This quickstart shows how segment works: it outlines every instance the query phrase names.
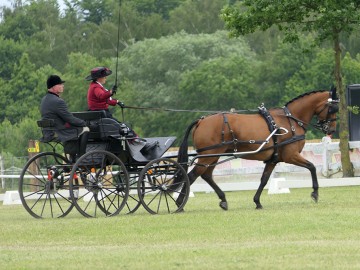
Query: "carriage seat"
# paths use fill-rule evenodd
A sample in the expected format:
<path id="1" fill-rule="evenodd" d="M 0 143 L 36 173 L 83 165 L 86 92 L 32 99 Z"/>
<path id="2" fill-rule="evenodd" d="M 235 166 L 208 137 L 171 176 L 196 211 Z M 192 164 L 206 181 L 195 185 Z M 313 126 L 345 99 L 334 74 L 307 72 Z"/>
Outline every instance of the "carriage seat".
<path id="1" fill-rule="evenodd" d="M 78 154 L 79 150 L 79 140 L 80 139 L 76 138 L 63 142 L 59 139 L 56 132 L 57 130 L 55 127 L 55 123 L 53 119 L 43 119 L 37 121 L 37 124 L 41 129 L 43 137 L 38 140 L 41 142 L 49 144 L 53 149 L 54 152 L 56 152 L 55 148 L 58 144 L 62 145 L 64 149 L 64 153 L 69 155 L 71 156 L 69 157 L 74 159 L 74 156 Z M 54 145 L 50 143 L 55 143 Z"/>
<path id="2" fill-rule="evenodd" d="M 45 143 L 52 142 L 60 142 L 60 141 L 56 135 L 55 130 L 55 124 L 53 119 L 41 119 L 43 120 L 38 120 L 37 123 L 38 127 L 40 127 L 42 132 L 42 138 L 40 138 L 40 141 Z"/>
<path id="3" fill-rule="evenodd" d="M 81 119 L 87 122 L 89 121 L 98 120 L 102 118 L 106 118 L 106 114 L 104 110 L 100 110 L 102 111 L 88 111 L 76 112 L 72 112 L 72 114 L 76 117 Z"/>
<path id="4" fill-rule="evenodd" d="M 101 136 L 103 139 L 110 138 L 119 138 L 121 137 L 120 132 L 121 128 L 121 124 L 115 120 L 110 118 L 102 118 L 99 127 L 101 135 Z"/>
<path id="5" fill-rule="evenodd" d="M 110 118 L 106 118 L 106 114 L 103 110 L 101 111 L 93 111 L 75 112 L 71 113 L 75 116 L 85 121 L 87 125 L 90 129 L 89 140 L 105 140 L 109 138 L 109 137 L 114 138 L 120 138 L 120 127 L 121 129 L 120 123 L 115 120 Z"/>
<path id="6" fill-rule="evenodd" d="M 90 111 L 72 112 L 73 116 L 74 116 L 85 121 L 90 130 L 88 139 L 91 140 L 100 140 L 101 136 L 99 128 L 101 120 L 106 117 L 106 113 L 102 110 L 103 111 Z"/>

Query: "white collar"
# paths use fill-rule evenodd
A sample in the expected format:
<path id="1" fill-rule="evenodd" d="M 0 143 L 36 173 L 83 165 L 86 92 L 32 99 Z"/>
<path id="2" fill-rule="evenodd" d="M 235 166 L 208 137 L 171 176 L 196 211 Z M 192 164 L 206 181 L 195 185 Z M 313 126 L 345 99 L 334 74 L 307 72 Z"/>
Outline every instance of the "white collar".
<path id="1" fill-rule="evenodd" d="M 97 81 L 95 82 L 98 84 L 107 91 L 109 91 L 109 90 L 105 88 L 102 84 Z"/>

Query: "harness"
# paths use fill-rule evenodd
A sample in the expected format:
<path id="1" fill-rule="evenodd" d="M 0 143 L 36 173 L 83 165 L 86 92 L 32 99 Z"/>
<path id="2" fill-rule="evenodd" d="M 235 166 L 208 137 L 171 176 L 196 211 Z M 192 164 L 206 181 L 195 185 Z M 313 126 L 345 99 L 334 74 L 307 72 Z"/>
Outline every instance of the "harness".
<path id="1" fill-rule="evenodd" d="M 233 152 L 236 153 L 238 144 L 262 144 L 267 141 L 261 140 L 250 140 L 246 141 L 237 139 L 235 134 L 232 129 L 228 120 L 227 113 L 222 113 L 223 118 L 223 122 L 221 134 L 221 143 L 197 149 L 196 151 L 199 153 L 205 151 L 218 148 L 227 145 L 233 144 L 234 146 Z M 295 135 L 295 128 L 292 123 L 290 116 L 289 118 L 290 124 L 293 136 L 290 138 L 278 144 L 277 136 L 272 136 L 274 144 L 273 146 L 267 147 L 260 150 L 259 152 L 265 151 L 273 148 L 274 152 L 269 160 L 265 161 L 265 163 L 269 162 L 278 163 L 278 152 L 279 148 L 285 145 L 300 141 L 305 139 L 305 135 Z M 259 113 L 263 117 L 267 124 L 269 129 L 270 133 L 275 133 L 272 135 L 280 134 L 279 131 L 280 130 L 276 124 L 275 121 L 269 112 L 263 104 L 260 105 L 262 106 L 258 107 Z M 228 141 L 225 141 L 225 128 L 227 127 L 231 135 L 232 139 Z M 203 164 L 196 164 L 201 166 Z M 220 163 L 218 163 L 217 164 L 213 164 L 214 166 Z M 288 113 L 291 114 L 287 109 Z M 203 119 L 204 117 L 200 118 Z M 275 132 L 273 131 L 278 130 Z"/>
<path id="2" fill-rule="evenodd" d="M 233 159 L 269 150 L 274 148 L 274 152 L 269 160 L 263 161 L 266 163 L 270 162 L 274 163 L 278 163 L 278 152 L 280 147 L 299 141 L 305 140 L 305 134 L 301 135 L 296 135 L 296 130 L 295 128 L 296 124 L 303 129 L 306 134 L 308 124 L 326 133 L 328 132 L 331 122 L 336 121 L 336 118 L 330 118 L 332 114 L 336 113 L 339 109 L 338 105 L 339 101 L 336 94 L 336 88 L 332 88 L 329 93 L 330 97 L 328 98 L 327 102 L 319 112 L 314 112 L 318 119 L 316 124 L 306 122 L 292 115 L 290 111 L 287 107 L 292 101 L 289 102 L 282 108 L 285 114 L 281 116 L 288 118 L 289 124 L 292 134 L 290 138 L 278 143 L 277 136 L 287 134 L 289 131 L 285 128 L 277 126 L 272 116 L 262 103 L 258 108 L 259 114 L 265 119 L 270 133 L 266 139 L 262 141 L 257 141 L 253 140 L 243 141 L 238 140 L 230 126 L 226 113 L 222 113 L 223 117 L 223 122 L 221 134 L 221 143 L 201 148 L 196 150 L 198 153 L 209 150 L 232 144 L 234 145 L 234 151 L 228 159 L 212 164 L 204 164 L 196 163 L 196 165 L 205 167 L 214 166 Z M 237 152 L 237 144 L 261 144 L 255 151 L 241 152 Z M 196 155 L 190 163 L 194 165 L 195 160 L 204 157 L 212 157 L 229 156 L 229 154 L 224 153 L 222 154 L 210 154 Z M 230 141 L 225 141 L 225 127 L 228 128 L 232 138 Z M 320 114 L 328 107 L 328 110 L 325 119 L 319 119 Z M 268 143 L 270 139 L 273 139 L 274 145 L 264 148 L 264 145 Z M 200 118 L 196 123 L 200 124 Z M 204 115 L 201 119 L 205 119 Z M 283 130 L 286 133 L 282 133 Z"/>
<path id="3" fill-rule="evenodd" d="M 302 128 L 303 128 L 306 133 L 307 130 L 304 125 L 305 123 L 302 121 L 293 116 L 289 110 L 285 105 L 283 108 L 286 117 L 288 118 L 290 127 L 291 130 L 293 135 L 295 135 L 295 130 L 294 121 Z"/>
<path id="4" fill-rule="evenodd" d="M 237 152 L 237 145 L 240 144 L 260 144 L 264 142 L 265 141 L 247 140 L 249 141 L 239 140 L 237 139 L 233 131 L 230 126 L 227 115 L 229 113 L 222 113 L 223 118 L 223 122 L 221 134 L 221 143 L 197 149 L 198 154 L 200 152 L 222 147 L 223 146 L 233 144 L 234 146 L 233 152 Z M 225 141 L 225 127 L 227 127 L 233 139 L 229 141 Z M 203 119 L 204 117 L 200 118 Z"/>
<path id="5" fill-rule="evenodd" d="M 275 129 L 279 129 L 278 128 L 273 118 L 266 108 L 263 103 L 259 106 L 261 107 L 258 107 L 260 115 L 262 115 L 264 118 L 268 126 L 270 133 L 272 133 Z M 267 161 L 265 162 L 270 162 L 277 163 L 278 161 L 278 145 L 277 138 L 276 134 L 278 134 L 278 132 L 277 130 L 273 137 L 272 137 L 274 144 L 273 146 L 274 150 L 274 151 L 270 159 Z"/>

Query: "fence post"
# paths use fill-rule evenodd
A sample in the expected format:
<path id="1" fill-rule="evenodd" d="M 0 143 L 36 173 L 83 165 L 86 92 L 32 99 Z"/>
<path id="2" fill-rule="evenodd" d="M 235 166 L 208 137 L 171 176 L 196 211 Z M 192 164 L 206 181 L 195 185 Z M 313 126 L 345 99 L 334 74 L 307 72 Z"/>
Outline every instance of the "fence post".
<path id="1" fill-rule="evenodd" d="M 322 139 L 323 150 L 322 157 L 322 172 L 323 176 L 328 177 L 329 177 L 330 173 L 329 172 L 329 165 L 331 161 L 331 157 L 329 147 L 330 142 L 331 144 L 331 138 L 328 136 L 324 136 Z"/>
<path id="2" fill-rule="evenodd" d="M 29 160 L 36 155 L 39 151 L 39 142 L 36 140 L 29 140 L 28 145 L 28 158 Z M 34 175 L 38 175 L 40 173 L 38 168 L 35 163 L 32 163 L 28 168 L 30 172 Z M 37 188 L 35 188 L 36 180 L 37 179 L 33 178 L 30 181 L 31 185 L 32 183 L 30 190 L 33 191 L 37 191 Z"/>
<path id="3" fill-rule="evenodd" d="M 4 175 L 4 161 L 1 155 L 0 156 L 0 174 L 3 175 Z M 2 177 L 1 179 L 2 187 L 1 185 L 2 189 L 5 189 L 5 178 Z"/>

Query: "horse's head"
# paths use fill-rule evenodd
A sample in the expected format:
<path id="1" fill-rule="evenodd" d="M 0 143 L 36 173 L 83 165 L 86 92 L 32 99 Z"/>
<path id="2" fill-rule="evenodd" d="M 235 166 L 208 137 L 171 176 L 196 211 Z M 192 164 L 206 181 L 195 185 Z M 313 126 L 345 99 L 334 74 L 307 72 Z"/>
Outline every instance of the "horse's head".
<path id="1" fill-rule="evenodd" d="M 336 114 L 339 110 L 338 104 L 339 102 L 339 98 L 337 97 L 336 88 L 334 87 L 333 86 L 329 92 L 329 97 L 327 101 L 324 105 L 319 112 L 316 112 L 317 118 L 318 118 L 317 123 L 315 126 L 323 131 L 325 134 L 330 135 L 336 131 Z"/>

